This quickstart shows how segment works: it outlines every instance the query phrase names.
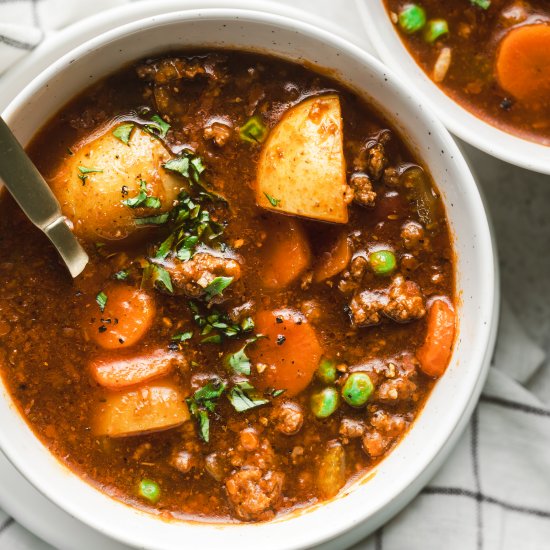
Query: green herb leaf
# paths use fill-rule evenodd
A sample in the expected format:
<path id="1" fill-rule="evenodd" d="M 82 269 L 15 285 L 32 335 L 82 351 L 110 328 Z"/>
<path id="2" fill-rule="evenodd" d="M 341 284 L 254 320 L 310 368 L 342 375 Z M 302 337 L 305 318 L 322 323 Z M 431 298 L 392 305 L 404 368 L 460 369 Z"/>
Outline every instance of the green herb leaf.
<path id="1" fill-rule="evenodd" d="M 158 215 L 139 218 L 134 218 L 134 222 L 138 225 L 162 225 L 168 222 L 169 217 L 169 213 L 168 212 Z"/>
<path id="2" fill-rule="evenodd" d="M 147 184 L 145 180 L 140 180 L 140 188 L 138 194 L 134 197 L 127 199 L 123 200 L 122 204 L 131 208 L 144 207 L 158 209 L 161 205 L 161 201 L 157 197 L 147 196 Z"/>
<path id="3" fill-rule="evenodd" d="M 92 167 L 90 168 L 82 166 L 78 166 L 78 169 L 81 174 L 98 173 L 102 173 L 104 169 L 100 169 Z"/>
<path id="4" fill-rule="evenodd" d="M 260 143 L 264 141 L 266 137 L 268 132 L 267 128 L 259 115 L 255 115 L 248 120 L 239 130 L 239 135 L 242 140 L 253 143 Z"/>
<path id="5" fill-rule="evenodd" d="M 471 4 L 480 8 L 486 10 L 490 7 L 491 3 L 491 0 L 470 0 Z"/>
<path id="6" fill-rule="evenodd" d="M 201 342 L 202 344 L 207 343 L 221 344 L 222 340 L 222 338 L 220 334 L 214 334 L 216 335 L 209 336 L 202 339 Z"/>
<path id="7" fill-rule="evenodd" d="M 124 123 L 126 124 L 121 124 L 114 129 L 112 133 L 114 137 L 118 139 L 126 145 L 130 144 L 129 143 L 131 133 L 135 125 L 132 123 Z"/>
<path id="8" fill-rule="evenodd" d="M 142 280 L 142 287 L 146 288 L 149 287 L 153 287 L 162 290 L 163 288 L 171 294 L 173 294 L 173 287 L 170 275 L 168 271 L 160 265 L 150 263 L 143 269 Z"/>
<path id="9" fill-rule="evenodd" d="M 282 394 L 287 390 L 283 389 L 275 389 L 270 392 L 270 395 L 274 398 L 281 395 Z"/>
<path id="10" fill-rule="evenodd" d="M 117 272 L 112 276 L 117 280 L 119 280 L 123 281 L 127 279 L 129 275 L 129 274 L 128 270 L 121 270 Z"/>
<path id="11" fill-rule="evenodd" d="M 209 443 L 210 429 L 210 422 L 208 413 L 214 411 L 216 407 L 216 402 L 223 393 L 226 387 L 224 382 L 220 379 L 215 377 L 204 386 L 195 392 L 192 397 L 186 399 L 190 412 L 197 420 L 200 436 L 205 442 Z"/>
<path id="12" fill-rule="evenodd" d="M 171 339 L 172 341 L 183 342 L 188 340 L 192 338 L 193 334 L 193 332 L 189 331 L 188 332 L 180 333 L 173 335 Z"/>
<path id="13" fill-rule="evenodd" d="M 228 277 L 218 276 L 213 279 L 208 285 L 205 289 L 206 300 L 209 300 L 215 296 L 221 294 L 225 288 L 227 288 L 232 282 L 234 278 L 232 277 Z"/>
<path id="14" fill-rule="evenodd" d="M 265 192 L 264 193 L 264 194 L 270 203 L 273 207 L 277 207 L 280 204 L 281 200 L 273 197 Z"/>
<path id="15" fill-rule="evenodd" d="M 175 235 L 171 234 L 159 246 L 155 255 L 155 259 L 165 259 L 170 252 L 172 247 L 172 244 L 174 240 L 174 236 Z"/>
<path id="16" fill-rule="evenodd" d="M 254 328 L 254 321 L 249 317 L 242 321 L 241 324 L 233 324 L 227 315 L 215 309 L 208 309 L 206 314 L 202 314 L 200 309 L 197 303 L 190 301 L 188 304 L 193 314 L 193 318 L 198 327 L 201 328 L 201 335 L 207 335 L 213 332 L 214 333 L 201 341 L 201 343 L 221 343 L 223 339 L 239 337 L 243 336 Z"/>
<path id="17" fill-rule="evenodd" d="M 264 336 L 258 335 L 254 337 L 247 340 L 241 349 L 234 353 L 227 356 L 226 359 L 227 366 L 236 374 L 240 374 L 248 376 L 251 374 L 251 363 L 249 358 L 245 352 L 247 346 L 255 342 L 260 338 Z"/>
<path id="18" fill-rule="evenodd" d="M 103 313 L 105 309 L 108 298 L 106 294 L 102 291 L 98 293 L 96 297 L 96 301 L 98 305 L 101 312 Z"/>
<path id="19" fill-rule="evenodd" d="M 165 138 L 171 126 L 166 122 L 158 115 L 152 115 L 150 123 L 145 124 L 145 129 L 151 133 L 162 139 Z"/>
<path id="20" fill-rule="evenodd" d="M 228 394 L 228 398 L 231 403 L 237 412 L 243 412 L 269 403 L 269 400 L 261 396 L 254 386 L 247 381 L 237 383 L 234 387 L 232 387 Z"/>

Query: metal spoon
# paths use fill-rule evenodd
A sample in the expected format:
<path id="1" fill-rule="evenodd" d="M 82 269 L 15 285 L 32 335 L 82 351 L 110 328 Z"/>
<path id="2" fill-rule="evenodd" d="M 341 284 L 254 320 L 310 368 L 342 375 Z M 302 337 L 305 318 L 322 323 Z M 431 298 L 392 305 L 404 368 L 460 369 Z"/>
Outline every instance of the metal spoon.
<path id="1" fill-rule="evenodd" d="M 0 116 L 0 179 L 30 220 L 47 235 L 58 251 L 73 278 L 77 277 L 83 270 L 89 260 L 88 256 L 70 229 L 61 211 L 60 205 L 53 193 L 35 166 L 2 118 Z"/>

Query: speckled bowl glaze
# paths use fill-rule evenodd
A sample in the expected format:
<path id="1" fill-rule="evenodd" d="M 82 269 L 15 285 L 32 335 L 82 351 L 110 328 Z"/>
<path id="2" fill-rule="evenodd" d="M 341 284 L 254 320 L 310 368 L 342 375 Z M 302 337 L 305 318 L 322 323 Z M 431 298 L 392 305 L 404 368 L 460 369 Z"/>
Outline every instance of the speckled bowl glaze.
<path id="1" fill-rule="evenodd" d="M 457 257 L 457 294 L 459 298 L 459 335 L 450 366 L 434 390 L 423 412 L 408 434 L 387 459 L 332 501 L 261 524 L 215 524 L 164 520 L 129 507 L 104 495 L 60 464 L 39 441 L 14 406 L 4 386 L 0 387 L 0 446 L 8 458 L 36 488 L 67 512 L 103 533 L 130 546 L 158 550 L 192 547 L 238 550 L 269 550 L 342 547 L 358 541 L 402 509 L 434 474 L 465 427 L 485 379 L 496 333 L 498 290 L 494 249 L 484 207 L 470 170 L 448 132 L 431 113 L 419 107 L 419 102 L 383 65 L 357 47 L 328 32 L 299 21 L 265 13 L 231 9 L 205 9 L 154 16 L 110 31 L 82 45 L 56 62 L 26 87 L 3 114 L 23 144 L 64 104 L 91 83 L 127 63 L 144 56 L 186 47 L 230 47 L 269 53 L 328 70 L 380 108 L 430 168 L 446 204 Z"/>
<path id="2" fill-rule="evenodd" d="M 370 39 L 376 51 L 382 60 L 401 80 L 404 86 L 409 89 L 409 93 L 417 99 L 419 106 L 426 106 L 433 110 L 446 127 L 455 135 L 477 148 L 497 158 L 526 169 L 550 175 L 550 147 L 535 143 L 508 133 L 480 119 L 445 94 L 425 73 L 410 54 L 402 41 L 396 28 L 388 16 L 383 0 L 355 0 Z"/>

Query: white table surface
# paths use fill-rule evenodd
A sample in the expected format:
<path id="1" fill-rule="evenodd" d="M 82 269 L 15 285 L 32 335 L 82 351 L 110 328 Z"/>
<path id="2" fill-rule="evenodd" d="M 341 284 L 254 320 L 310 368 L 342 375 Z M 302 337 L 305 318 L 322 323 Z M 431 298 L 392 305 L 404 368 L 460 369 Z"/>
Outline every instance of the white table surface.
<path id="1" fill-rule="evenodd" d="M 464 150 L 478 177 L 494 224 L 500 258 L 503 297 L 510 305 L 527 331 L 550 356 L 550 177 L 529 172 L 492 158 L 464 144 Z M 354 0 L 278 0 L 280 4 L 303 9 L 324 18 L 343 29 L 343 34 L 350 40 L 367 49 L 372 50 L 364 31 Z M 49 547 L 20 528 L 14 528 L 13 537 L 0 550 L 13 550 L 24 549 L 43 550 Z M 543 402 L 550 403 L 550 370 L 548 361 L 530 383 L 531 389 Z"/>

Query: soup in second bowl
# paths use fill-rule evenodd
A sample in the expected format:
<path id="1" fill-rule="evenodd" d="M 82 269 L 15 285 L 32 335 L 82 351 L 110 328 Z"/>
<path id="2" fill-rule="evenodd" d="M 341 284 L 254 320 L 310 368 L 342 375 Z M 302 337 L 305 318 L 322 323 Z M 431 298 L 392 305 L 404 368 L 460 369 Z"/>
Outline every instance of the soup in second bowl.
<path id="1" fill-rule="evenodd" d="M 550 6 L 546 0 L 421 0 L 414 2 L 403 0 L 385 0 L 389 13 L 410 53 L 430 78 L 449 96 L 479 117 L 507 132 L 544 145 L 550 145 Z"/>

